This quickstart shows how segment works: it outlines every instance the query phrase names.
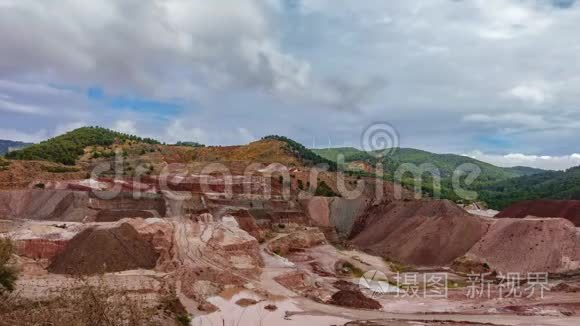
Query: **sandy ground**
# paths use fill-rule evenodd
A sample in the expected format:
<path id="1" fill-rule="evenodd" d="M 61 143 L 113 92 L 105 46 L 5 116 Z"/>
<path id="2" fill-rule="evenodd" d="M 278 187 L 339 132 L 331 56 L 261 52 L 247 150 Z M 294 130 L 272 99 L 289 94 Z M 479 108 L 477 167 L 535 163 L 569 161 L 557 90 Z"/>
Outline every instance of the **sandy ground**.
<path id="1" fill-rule="evenodd" d="M 334 277 L 320 277 L 315 275 L 304 256 L 319 262 L 326 271 L 332 271 L 336 260 L 347 260 L 364 270 L 377 269 L 389 276 L 395 274 L 381 258 L 370 255 L 354 250 L 341 251 L 330 245 L 324 245 L 306 249 L 288 258 L 293 261 L 262 251 L 265 266 L 258 282 L 252 285 L 256 290 L 252 291 L 245 289 L 230 295 L 213 297 L 208 300 L 221 310 L 195 319 L 191 325 L 218 325 L 222 323 L 237 325 L 345 325 L 348 321 L 363 320 L 382 320 L 388 325 L 428 325 L 436 321 L 451 321 L 461 324 L 520 325 L 580 325 L 580 316 L 524 316 L 500 312 L 499 308 L 511 305 L 542 304 L 546 305 L 576 303 L 580 308 L 580 295 L 573 293 L 548 293 L 544 299 L 511 299 L 470 300 L 464 297 L 461 289 L 453 290 L 447 299 L 412 298 L 400 298 L 393 295 L 382 296 L 377 298 L 384 308 L 379 311 L 367 311 L 329 305 L 306 298 L 283 286 L 274 280 L 277 276 L 299 271 L 316 278 L 320 288 L 324 288 L 338 279 Z M 258 301 L 256 305 L 244 308 L 234 303 L 241 298 L 249 298 Z M 278 308 L 275 312 L 264 311 L 264 306 L 272 304 Z M 357 282 L 356 278 L 346 278 L 352 282 Z"/>

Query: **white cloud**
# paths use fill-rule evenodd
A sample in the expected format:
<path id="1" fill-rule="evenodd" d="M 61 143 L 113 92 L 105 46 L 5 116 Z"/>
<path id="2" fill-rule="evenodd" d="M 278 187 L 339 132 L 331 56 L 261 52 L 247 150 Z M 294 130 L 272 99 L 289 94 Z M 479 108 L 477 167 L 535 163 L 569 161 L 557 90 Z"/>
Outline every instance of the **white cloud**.
<path id="1" fill-rule="evenodd" d="M 506 124 L 516 126 L 522 126 L 528 128 L 546 128 L 551 126 L 549 122 L 541 115 L 535 114 L 519 113 L 508 113 L 495 115 L 481 114 L 471 114 L 464 117 L 463 120 L 469 122 L 481 123 L 486 124 L 499 125 Z"/>
<path id="2" fill-rule="evenodd" d="M 52 136 L 57 136 L 82 127 L 87 126 L 87 123 L 83 121 L 74 121 L 76 122 L 72 122 L 63 124 L 58 124 Z"/>
<path id="3" fill-rule="evenodd" d="M 506 95 L 534 105 L 542 104 L 552 98 L 550 91 L 545 85 L 539 84 L 535 85 L 531 84 L 523 84 L 515 87 L 506 92 Z"/>
<path id="4" fill-rule="evenodd" d="M 216 144 L 243 141 L 238 128 L 245 128 L 256 136 L 277 132 L 306 142 L 332 135 L 342 142 L 359 143 L 360 129 L 375 121 L 390 121 L 401 131 L 402 143 L 434 151 L 465 152 L 478 147 L 478 136 L 509 136 L 511 145 L 524 153 L 569 153 L 577 151 L 576 140 L 580 126 L 580 71 L 576 32 L 580 26 L 580 6 L 556 9 L 548 0 L 391 1 L 377 0 L 337 2 L 330 0 L 295 1 L 293 7 L 282 1 L 172 0 L 161 1 L 65 0 L 58 1 L 0 0 L 0 42 L 2 49 L 0 64 L 0 100 L 12 103 L 10 110 L 3 108 L 0 128 L 24 130 L 54 129 L 58 124 L 80 121 L 113 127 L 117 120 L 134 120 L 134 129 L 168 141 L 198 137 L 200 142 Z M 175 101 L 184 107 L 168 115 L 105 107 L 105 103 L 89 102 L 83 92 L 90 86 L 103 86 L 107 95 L 161 101 Z M 50 113 L 42 115 L 16 113 L 16 109 L 33 113 L 36 107 Z M 170 134 L 167 130 L 175 120 L 183 121 Z M 329 113 L 328 106 L 342 110 Z M 490 145 L 486 150 L 501 150 Z"/>
<path id="5" fill-rule="evenodd" d="M 49 136 L 48 131 L 45 129 L 38 130 L 33 133 L 29 133 L 14 129 L 4 128 L 0 128 L 0 139 L 27 142 L 38 142 L 47 139 Z"/>
<path id="6" fill-rule="evenodd" d="M 167 142 L 174 143 L 180 141 L 192 141 L 204 144 L 207 144 L 209 139 L 207 133 L 203 129 L 189 125 L 185 121 L 180 119 L 176 119 L 170 123 L 166 130 L 166 135 L 161 136 L 163 140 L 164 138 Z"/>
<path id="7" fill-rule="evenodd" d="M 123 133 L 132 134 L 134 135 L 138 133 L 137 130 L 135 122 L 130 120 L 120 120 L 116 121 L 112 129 Z"/>
<path id="8" fill-rule="evenodd" d="M 253 135 L 248 129 L 243 127 L 239 127 L 238 130 L 238 132 L 241 138 L 241 142 L 244 143 L 249 143 L 258 139 Z"/>
<path id="9" fill-rule="evenodd" d="M 48 114 L 47 110 L 39 106 L 22 104 L 13 102 L 6 100 L 0 99 L 0 111 L 10 112 L 15 113 L 21 114 L 44 115 Z"/>
<path id="10" fill-rule="evenodd" d="M 101 84 L 113 93 L 136 93 L 159 98 L 186 98 L 211 96 L 212 92 L 244 90 L 265 91 L 286 100 L 327 105 L 331 106 L 341 101 L 342 93 L 334 90 L 332 84 L 327 85 L 324 79 L 312 73 L 311 63 L 287 51 L 280 45 L 280 35 L 276 33 L 275 15 L 281 15 L 273 1 L 265 2 L 258 0 L 236 1 L 188 1 L 178 0 L 156 1 L 129 0 L 120 2 L 111 0 L 91 1 L 62 0 L 57 7 L 49 2 L 22 0 L 0 8 L 0 40 L 3 50 L 0 72 L 31 78 L 40 81 L 89 86 Z M 319 98 L 312 88 L 332 91 L 333 98 L 330 102 Z"/>
<path id="11" fill-rule="evenodd" d="M 479 35 L 483 38 L 495 40 L 505 40 L 540 32 L 545 30 L 553 24 L 553 19 L 551 15 L 536 4 L 530 1 L 492 0 L 478 0 L 474 2 L 481 13 L 482 23 L 479 29 Z"/>
<path id="12" fill-rule="evenodd" d="M 480 151 L 475 151 L 463 155 L 499 166 L 505 167 L 522 166 L 526 166 L 544 169 L 555 170 L 563 170 L 580 165 L 580 154 L 576 153 L 568 155 L 557 156 L 539 155 L 528 155 L 520 153 L 512 153 L 503 155 L 493 154 L 487 154 Z"/>

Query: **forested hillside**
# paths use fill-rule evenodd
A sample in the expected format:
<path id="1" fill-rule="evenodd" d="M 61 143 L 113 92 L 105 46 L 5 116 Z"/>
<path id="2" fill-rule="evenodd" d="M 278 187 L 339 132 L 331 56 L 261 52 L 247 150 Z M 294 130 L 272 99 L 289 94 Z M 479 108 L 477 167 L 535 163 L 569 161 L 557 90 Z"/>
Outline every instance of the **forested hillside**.
<path id="1" fill-rule="evenodd" d="M 501 206 L 497 199 L 512 196 L 526 197 L 526 194 L 517 193 L 512 194 L 507 189 L 505 194 L 500 194 L 493 186 L 504 181 L 507 184 L 520 178 L 546 172 L 549 177 L 553 172 L 547 172 L 543 170 L 527 167 L 516 167 L 508 168 L 500 167 L 465 156 L 450 154 L 438 154 L 410 148 L 401 148 L 390 152 L 385 157 L 377 158 L 369 153 L 350 147 L 345 148 L 338 148 L 318 149 L 312 150 L 317 154 L 329 160 L 336 161 L 339 154 L 343 154 L 345 163 L 356 161 L 363 161 L 371 164 L 382 163 L 385 170 L 385 176 L 391 180 L 395 180 L 395 173 L 403 164 L 408 163 L 418 167 L 425 164 L 422 168 L 426 168 L 422 176 L 421 191 L 428 195 L 435 195 L 438 191 L 442 198 L 458 201 L 462 199 L 454 190 L 452 184 L 453 173 L 458 169 L 469 172 L 474 164 L 481 169 L 481 173 L 473 183 L 469 185 L 462 184 L 462 188 L 484 193 L 486 200 L 490 201 L 490 206 L 495 208 Z M 402 175 L 401 183 L 409 188 L 414 189 L 415 180 L 410 172 Z M 433 175 L 439 175 L 441 189 L 434 189 L 436 184 L 433 180 Z M 515 188 L 508 188 L 515 191 Z M 507 202 L 512 202 L 508 198 Z"/>
<path id="2" fill-rule="evenodd" d="M 330 160 L 319 155 L 313 151 L 307 148 L 301 144 L 293 140 L 283 136 L 274 135 L 270 135 L 262 138 L 264 140 L 276 140 L 281 141 L 287 144 L 287 148 L 295 155 L 306 165 L 311 165 L 324 164 L 328 165 L 330 171 L 336 171 L 336 164 L 334 160 Z"/>
<path id="3" fill-rule="evenodd" d="M 580 166 L 563 171 L 553 171 L 506 180 L 487 186 L 480 190 L 480 198 L 487 203 L 492 208 L 500 210 L 518 201 L 534 199 L 555 199 L 570 200 L 568 199 L 580 200 Z"/>
<path id="4" fill-rule="evenodd" d="M 159 142 L 155 140 L 147 138 L 142 138 L 132 135 L 121 133 L 101 127 L 83 127 L 64 134 L 33 145 L 24 149 L 8 153 L 6 157 L 10 159 L 23 160 L 43 160 L 70 165 L 74 165 L 77 159 L 83 154 L 86 147 L 95 145 L 104 146 L 109 146 L 117 142 L 131 141 L 148 143 L 153 144 L 158 144 Z"/>

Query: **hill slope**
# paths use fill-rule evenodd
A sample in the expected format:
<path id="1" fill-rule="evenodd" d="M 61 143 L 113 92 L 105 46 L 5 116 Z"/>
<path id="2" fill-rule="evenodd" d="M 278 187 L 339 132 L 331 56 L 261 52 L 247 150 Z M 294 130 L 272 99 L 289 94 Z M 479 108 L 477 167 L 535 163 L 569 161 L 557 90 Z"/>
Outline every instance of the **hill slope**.
<path id="1" fill-rule="evenodd" d="M 538 174 L 505 180 L 494 184 L 483 187 L 480 191 L 480 198 L 488 203 L 491 208 L 500 210 L 516 202 L 525 200 L 542 199 L 580 200 L 580 166 L 563 171 L 551 171 Z"/>
<path id="2" fill-rule="evenodd" d="M 503 168 L 468 157 L 454 154 L 438 154 L 416 149 L 406 148 L 400 148 L 395 151 L 383 159 L 383 163 L 389 172 L 395 171 L 401 164 L 408 163 L 419 165 L 426 163 L 432 164 L 438 169 L 440 177 L 447 178 L 452 176 L 455 169 L 461 165 L 466 163 L 475 164 L 481 168 L 482 174 L 479 179 L 480 182 L 492 182 L 516 177 L 544 172 L 543 170 L 526 167 Z M 359 161 L 363 161 L 371 163 L 376 163 L 376 158 L 368 153 L 351 147 L 344 148 L 314 149 L 313 152 L 331 161 L 336 161 L 339 154 L 345 155 L 345 162 Z"/>
<path id="3" fill-rule="evenodd" d="M 335 160 L 331 160 L 323 157 L 314 151 L 307 148 L 301 144 L 293 140 L 283 136 L 274 135 L 270 135 L 262 138 L 264 140 L 275 140 L 280 141 L 286 143 L 286 148 L 291 152 L 301 161 L 306 165 L 310 166 L 311 165 L 325 164 L 329 166 L 329 170 L 334 171 L 336 170 L 336 165 Z"/>
<path id="4" fill-rule="evenodd" d="M 441 188 L 436 190 L 432 176 L 428 173 L 423 175 L 423 180 L 420 191 L 432 197 L 438 190 L 441 198 L 457 201 L 461 199 L 453 189 L 452 178 L 454 171 L 464 164 L 470 164 L 478 166 L 481 170 L 479 177 L 468 187 L 462 183 L 462 187 L 478 191 L 494 185 L 499 182 L 527 176 L 550 172 L 534 168 L 524 167 L 503 168 L 468 157 L 454 154 L 438 154 L 410 148 L 400 148 L 383 158 L 378 159 L 369 153 L 351 147 L 341 148 L 315 149 L 315 153 L 329 160 L 336 161 L 339 154 L 343 154 L 345 163 L 356 161 L 362 161 L 373 165 L 380 161 L 384 166 L 386 178 L 393 180 L 395 172 L 403 164 L 408 163 L 418 166 L 430 164 L 424 167 L 435 175 L 440 176 Z M 416 180 L 409 174 L 404 174 L 402 180 L 398 180 L 405 186 L 409 188 L 414 188 Z M 484 198 L 491 201 L 491 207 L 498 208 L 497 199 L 491 195 Z M 497 198 L 506 197 L 506 194 L 498 194 Z M 470 166 L 464 166 L 462 170 L 470 170 Z"/>
<path id="5" fill-rule="evenodd" d="M 5 140 L 1 140 L 0 138 L 0 155 L 3 155 L 11 151 L 24 148 L 33 145 L 32 143 L 28 143 L 17 141 Z"/>
<path id="6" fill-rule="evenodd" d="M 23 149 L 11 152 L 6 155 L 7 158 L 19 160 L 42 160 L 60 163 L 68 165 L 74 165 L 77 159 L 84 153 L 84 149 L 88 146 L 96 145 L 103 146 L 109 146 L 117 142 L 131 141 L 158 144 L 158 142 L 154 140 L 121 133 L 104 128 L 98 127 L 83 127 L 33 145 Z"/>

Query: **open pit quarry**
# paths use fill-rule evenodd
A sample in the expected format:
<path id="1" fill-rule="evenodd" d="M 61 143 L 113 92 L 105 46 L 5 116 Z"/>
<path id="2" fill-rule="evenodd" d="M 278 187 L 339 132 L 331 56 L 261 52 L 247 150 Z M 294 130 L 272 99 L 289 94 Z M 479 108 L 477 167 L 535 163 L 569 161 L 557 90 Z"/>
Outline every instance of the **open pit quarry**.
<path id="1" fill-rule="evenodd" d="M 395 185 L 385 183 L 381 200 L 375 198 L 371 188 L 355 199 L 308 196 L 293 188 L 290 198 L 282 196 L 280 185 L 264 183 L 262 178 L 238 175 L 228 180 L 219 177 L 194 175 L 186 178 L 177 177 L 162 188 L 155 176 L 135 181 L 120 179 L 82 179 L 47 182 L 44 189 L 28 187 L 0 192 L 0 237 L 11 239 L 15 250 L 10 262 L 20 272 L 15 291 L 22 302 L 51 302 L 64 293 L 79 291 L 87 284 L 104 286 L 117 294 L 128 295 L 153 311 L 150 322 L 160 325 L 188 324 L 193 325 L 580 325 L 580 233 L 573 222 L 579 216 L 532 216 L 521 209 L 508 209 L 499 218 L 473 215 L 449 201 L 405 198 L 394 199 Z M 535 272 L 549 275 L 541 291 L 506 296 L 506 275 L 513 273 L 524 275 Z M 0 325 L 31 325 L 33 314 L 22 304 L 0 314 Z M 428 284 L 436 276 L 445 278 L 445 296 L 429 296 L 434 286 Z M 486 276 L 487 296 L 470 280 L 476 272 Z M 294 184 L 304 171 L 294 170 L 292 176 Z M 273 195 L 269 197 L 261 195 L 266 189 Z M 516 285 L 525 287 L 526 281 L 521 279 Z M 169 298 L 172 303 L 168 309 L 164 308 Z"/>

